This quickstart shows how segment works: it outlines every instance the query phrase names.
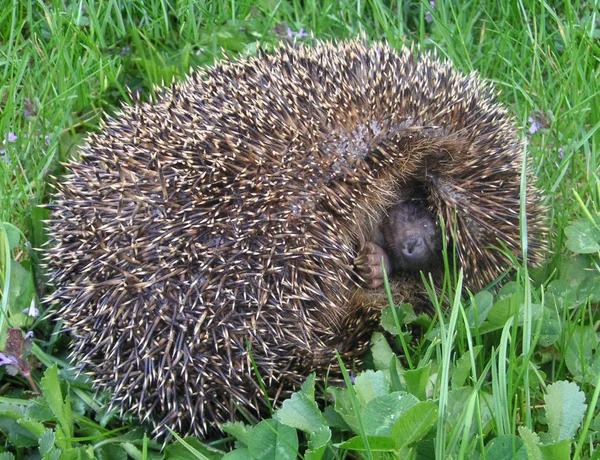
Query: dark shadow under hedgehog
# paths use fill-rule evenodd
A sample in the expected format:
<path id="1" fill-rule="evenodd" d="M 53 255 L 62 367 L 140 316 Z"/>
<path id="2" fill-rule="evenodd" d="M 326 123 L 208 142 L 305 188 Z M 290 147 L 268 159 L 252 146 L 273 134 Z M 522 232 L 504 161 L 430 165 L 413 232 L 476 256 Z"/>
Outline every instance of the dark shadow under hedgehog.
<path id="1" fill-rule="evenodd" d="M 463 76 L 436 58 L 406 49 L 395 51 L 384 45 L 354 41 L 336 45 L 319 43 L 313 47 L 283 48 L 196 71 L 185 81 L 165 90 L 154 104 L 127 106 L 88 139 L 79 161 L 67 164 L 70 171 L 55 198 L 50 226 L 52 245 L 46 257 L 57 289 L 50 299 L 58 305 L 57 316 L 73 336 L 73 363 L 92 374 L 98 387 L 113 390 L 115 404 L 153 423 L 159 436 L 166 428 L 203 435 L 234 415 L 238 404 L 251 412 L 264 409 L 264 398 L 256 382 L 249 351 L 273 398 L 280 397 L 315 369 L 322 376 L 336 361 L 336 349 L 348 364 L 365 352 L 381 306 L 369 300 L 372 292 L 361 287 L 373 282 L 373 258 L 386 254 L 397 281 L 409 276 L 384 231 L 396 215 L 421 214 L 420 226 L 442 221 L 470 289 L 481 289 L 510 265 L 497 240 L 518 258 L 520 254 L 519 215 L 522 144 L 513 123 L 488 86 L 475 75 Z M 526 193 L 530 259 L 535 263 L 541 255 L 540 231 L 544 227 L 538 193 L 531 187 Z M 427 230 L 420 241 L 403 242 L 405 255 L 424 250 L 424 268 L 435 264 L 440 228 Z"/>

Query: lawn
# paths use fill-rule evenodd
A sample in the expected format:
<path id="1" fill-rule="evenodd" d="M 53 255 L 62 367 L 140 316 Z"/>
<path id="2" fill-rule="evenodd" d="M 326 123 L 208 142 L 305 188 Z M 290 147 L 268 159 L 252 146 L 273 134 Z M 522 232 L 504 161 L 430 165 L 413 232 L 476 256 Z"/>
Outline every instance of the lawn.
<path id="1" fill-rule="evenodd" d="M 131 1 L 0 1 L 0 351 L 0 460 L 16 458 L 72 459 L 171 458 L 336 458 L 598 458 L 600 371 L 597 306 L 600 301 L 600 11 L 596 3 L 520 0 L 510 2 L 466 1 L 246 1 L 137 0 Z M 151 428 L 107 405 L 111 395 L 95 392 L 88 380 L 71 369 L 68 337 L 51 317 L 52 309 L 41 301 L 52 291 L 42 259 L 46 238 L 45 227 L 54 186 L 65 173 L 64 162 L 78 158 L 78 146 L 123 104 L 153 100 L 153 89 L 227 56 L 231 59 L 282 43 L 312 43 L 314 39 L 338 41 L 357 37 L 388 42 L 392 47 L 413 46 L 451 62 L 463 74 L 474 72 L 492 83 L 521 133 L 534 184 L 543 193 L 548 223 L 548 251 L 540 268 L 516 265 L 502 287 L 460 296 L 460 279 L 455 280 L 445 299 L 432 299 L 438 311 L 433 319 L 412 315 L 405 305 L 386 310 L 388 336 L 374 336 L 370 370 L 347 376 L 347 388 L 325 390 L 309 375 L 303 388 L 269 419 L 254 425 L 240 423 L 229 426 L 221 439 L 180 438 L 176 432 L 166 446 L 151 437 Z"/>

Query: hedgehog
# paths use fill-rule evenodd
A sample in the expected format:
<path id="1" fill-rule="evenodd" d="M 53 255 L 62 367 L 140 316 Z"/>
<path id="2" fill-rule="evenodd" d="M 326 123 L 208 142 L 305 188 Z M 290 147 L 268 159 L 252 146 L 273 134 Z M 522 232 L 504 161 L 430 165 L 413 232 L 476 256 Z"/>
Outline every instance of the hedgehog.
<path id="1" fill-rule="evenodd" d="M 276 404 L 312 372 L 335 379 L 337 354 L 348 367 L 361 361 L 383 305 L 370 301 L 379 288 L 377 265 L 387 258 L 392 278 L 403 282 L 419 271 L 438 264 L 441 244 L 451 247 L 469 290 L 484 287 L 510 267 L 510 256 L 521 256 L 519 221 L 522 142 L 514 123 L 488 83 L 473 73 L 465 76 L 434 55 L 359 39 L 340 43 L 318 42 L 308 45 L 284 45 L 235 60 L 224 60 L 162 90 L 151 104 L 136 101 L 105 120 L 99 132 L 89 135 L 77 161 L 71 161 L 54 198 L 49 226 L 50 244 L 45 259 L 56 289 L 48 301 L 56 305 L 55 314 L 72 336 L 72 360 L 79 370 L 92 376 L 96 388 L 111 391 L 113 405 L 152 424 L 157 438 L 171 430 L 206 437 L 234 418 L 238 408 L 256 419 L 265 414 L 267 397 Z M 540 193 L 532 186 L 525 192 L 529 263 L 539 263 L 543 250 L 541 233 L 544 223 Z M 416 236 L 423 249 L 421 258 L 402 260 L 400 242 Z"/>

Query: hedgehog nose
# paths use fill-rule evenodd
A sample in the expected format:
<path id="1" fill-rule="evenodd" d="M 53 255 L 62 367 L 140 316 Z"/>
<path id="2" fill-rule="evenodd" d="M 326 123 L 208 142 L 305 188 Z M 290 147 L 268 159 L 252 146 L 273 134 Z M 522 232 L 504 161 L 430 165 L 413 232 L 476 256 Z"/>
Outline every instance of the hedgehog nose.
<path id="1" fill-rule="evenodd" d="M 424 240 L 420 237 L 410 237 L 405 241 L 404 251 L 406 255 L 411 258 L 418 258 L 424 253 L 425 249 Z"/>

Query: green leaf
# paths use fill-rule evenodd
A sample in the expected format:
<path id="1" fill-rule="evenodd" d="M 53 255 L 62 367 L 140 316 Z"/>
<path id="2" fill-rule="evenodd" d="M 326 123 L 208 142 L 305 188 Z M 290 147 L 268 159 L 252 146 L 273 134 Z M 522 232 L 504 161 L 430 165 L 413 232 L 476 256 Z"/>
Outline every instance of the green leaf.
<path id="1" fill-rule="evenodd" d="M 220 460 L 225 454 L 225 452 L 203 443 L 196 437 L 189 436 L 169 446 L 165 450 L 166 458 L 176 460 L 195 460 L 199 458 L 214 460 Z"/>
<path id="2" fill-rule="evenodd" d="M 36 438 L 41 436 L 46 430 L 46 427 L 40 422 L 30 419 L 24 418 L 17 421 L 23 427 L 33 434 Z"/>
<path id="3" fill-rule="evenodd" d="M 363 407 L 371 400 L 377 397 L 387 395 L 390 393 L 389 384 L 383 372 L 381 371 L 377 371 L 367 370 L 367 371 L 360 373 L 355 380 L 354 386 L 359 403 Z"/>
<path id="4" fill-rule="evenodd" d="M 38 399 L 32 400 L 30 404 L 26 407 L 25 414 L 26 417 L 40 422 L 46 422 L 52 419 L 53 414 L 49 407 L 45 403 L 43 397 Z"/>
<path id="5" fill-rule="evenodd" d="M 587 254 L 596 253 L 600 251 L 600 218 L 596 218 L 596 223 L 593 223 L 588 220 L 584 220 L 576 222 L 573 224 L 568 226 L 563 230 L 567 238 L 565 243 L 568 249 L 576 253 Z"/>
<path id="6" fill-rule="evenodd" d="M 261 422 L 254 427 L 250 434 L 248 448 L 253 459 L 258 460 L 284 460 L 288 459 L 293 460 L 297 459 L 298 449 L 298 437 L 295 429 L 281 423 L 274 419 L 268 419 Z"/>
<path id="7" fill-rule="evenodd" d="M 397 392 L 371 399 L 362 412 L 362 420 L 366 435 L 389 436 L 394 425 L 397 419 L 411 407 L 418 404 L 419 400 L 415 396 L 405 392 Z"/>
<path id="8" fill-rule="evenodd" d="M 222 460 L 247 460 L 252 458 L 249 449 L 245 448 L 239 448 L 228 453 L 222 457 Z"/>
<path id="9" fill-rule="evenodd" d="M 70 448 L 65 451 L 63 451 L 61 456 L 61 460 L 94 460 L 95 458 L 92 445 L 88 447 L 84 447 Z"/>
<path id="10" fill-rule="evenodd" d="M 280 409 L 275 412 L 274 418 L 287 425 L 301 430 L 310 433 L 319 429 L 324 426 L 324 420 L 318 406 L 314 400 L 315 374 L 311 374 L 304 383 L 300 391 L 292 394 L 291 398 L 285 400 Z"/>
<path id="11" fill-rule="evenodd" d="M 484 430 L 492 423 L 493 417 L 489 407 L 493 407 L 492 396 L 480 390 L 478 391 L 473 387 L 465 386 L 460 388 L 449 390 L 445 418 L 450 421 L 449 423 L 454 424 L 459 420 L 463 420 L 465 416 L 465 408 L 473 396 L 474 391 L 478 393 L 480 412 L 476 415 L 479 420 L 471 424 L 471 431 L 474 436 L 476 433 L 477 427 L 480 423 Z M 465 423 L 470 423 L 465 419 Z"/>
<path id="12" fill-rule="evenodd" d="M 456 389 L 462 387 L 471 373 L 471 369 L 472 359 L 476 359 L 478 355 L 482 348 L 481 344 L 473 347 L 472 351 L 467 351 L 457 360 L 452 373 L 451 381 L 451 385 L 452 389 Z"/>
<path id="13" fill-rule="evenodd" d="M 402 391 L 405 389 L 400 379 L 400 376 L 398 371 L 399 365 L 400 367 L 399 361 L 395 354 L 394 354 L 390 360 L 389 371 L 391 390 L 393 392 L 398 391 Z"/>
<path id="14" fill-rule="evenodd" d="M 421 311 L 418 316 L 415 312 L 414 308 L 411 304 L 407 303 L 403 303 L 395 308 L 399 308 L 403 313 L 403 324 L 413 324 L 417 325 L 426 330 L 431 326 L 432 320 L 430 316 L 425 312 Z"/>
<path id="15" fill-rule="evenodd" d="M 169 427 L 169 430 L 177 442 L 176 452 L 181 455 L 185 452 L 184 458 L 191 460 L 209 460 L 207 456 L 201 451 L 203 446 L 201 442 L 196 437 L 189 437 L 185 439 L 171 429 Z M 146 445 L 148 441 L 145 433 L 144 436 L 144 442 Z M 219 452 L 218 459 L 222 456 L 224 452 Z M 175 455 L 174 458 L 180 458 L 180 455 Z M 142 452 L 144 459 L 146 458 L 146 454 Z"/>
<path id="16" fill-rule="evenodd" d="M 133 443 L 127 442 L 123 442 L 122 441 L 121 446 L 129 456 L 135 460 L 142 460 L 143 455 L 141 451 Z"/>
<path id="17" fill-rule="evenodd" d="M 65 419 L 62 394 L 58 377 L 57 365 L 53 365 L 47 369 L 41 381 L 41 388 L 43 391 L 45 399 L 52 413 L 57 420 L 62 423 L 65 422 Z"/>
<path id="18" fill-rule="evenodd" d="M 323 409 L 322 415 L 324 419 L 327 426 L 337 429 L 341 431 L 349 431 L 350 428 L 343 418 L 340 413 L 336 411 L 335 407 L 332 405 L 328 405 Z"/>
<path id="19" fill-rule="evenodd" d="M 370 341 L 370 346 L 374 365 L 377 370 L 390 370 L 390 364 L 394 359 L 397 369 L 401 369 L 401 365 L 400 362 L 392 350 L 384 335 L 379 332 L 374 332 Z"/>
<path id="20" fill-rule="evenodd" d="M 398 320 L 398 325 L 402 326 L 405 313 L 400 307 L 392 307 L 388 306 L 382 310 L 381 315 L 381 324 L 385 331 L 386 331 L 392 335 L 396 336 L 403 332 L 399 331 L 394 318 L 394 311 L 396 315 Z"/>
<path id="21" fill-rule="evenodd" d="M 99 460 L 127 460 L 130 458 L 127 454 L 123 448 L 121 444 L 111 443 L 107 443 L 97 446 L 95 452 Z"/>
<path id="22" fill-rule="evenodd" d="M 11 260 L 11 277 L 10 288 L 8 298 L 8 310 L 11 320 L 11 327 L 25 328 L 33 322 L 33 318 L 22 311 L 30 307 L 34 298 L 35 288 L 32 273 L 16 261 Z"/>
<path id="23" fill-rule="evenodd" d="M 582 382 L 586 379 L 586 376 L 594 376 L 600 374 L 600 354 L 596 352 L 598 351 L 598 340 L 593 325 L 575 326 L 573 330 L 565 358 L 567 367 L 572 374 L 575 380 Z"/>
<path id="24" fill-rule="evenodd" d="M 38 445 L 38 439 L 28 430 L 17 423 L 17 421 L 10 417 L 0 415 L 0 431 L 7 434 L 8 439 L 16 448 L 24 448 L 33 447 Z"/>
<path id="25" fill-rule="evenodd" d="M 576 286 L 586 279 L 591 277 L 597 279 L 599 275 L 595 267 L 593 259 L 586 255 L 577 255 L 573 257 L 560 259 L 559 274 L 559 279 L 567 282 L 571 286 Z"/>
<path id="26" fill-rule="evenodd" d="M 1 224 L 5 233 L 6 239 L 7 237 L 8 246 L 11 251 L 17 247 L 21 238 L 21 233 L 19 229 L 15 226 L 7 222 L 4 222 Z"/>
<path id="27" fill-rule="evenodd" d="M 488 313 L 487 320 L 480 328 L 481 333 L 485 333 L 500 329 L 502 329 L 508 320 L 514 316 L 516 312 L 518 312 L 522 303 L 522 293 L 517 289 L 517 285 L 513 282 L 508 282 L 501 290 L 498 294 L 496 303 L 491 308 Z"/>
<path id="28" fill-rule="evenodd" d="M 540 440 L 538 435 L 529 428 L 521 425 L 518 429 L 520 436 L 524 443 L 527 453 L 529 460 L 542 460 L 543 456 L 540 447 Z"/>
<path id="29" fill-rule="evenodd" d="M 431 374 L 432 362 L 423 367 L 412 370 L 405 370 L 403 374 L 408 391 L 420 400 L 426 400 L 426 393 L 429 382 L 429 378 Z"/>
<path id="30" fill-rule="evenodd" d="M 545 397 L 546 413 L 549 429 L 548 433 L 550 438 L 553 442 L 561 441 L 566 439 L 571 440 L 574 436 L 582 421 L 586 411 L 585 396 L 576 383 L 563 381 L 558 381 L 548 386 Z"/>
<path id="31" fill-rule="evenodd" d="M 493 439 L 486 445 L 485 452 L 485 456 L 486 460 L 528 460 L 527 451 L 522 440 L 514 435 L 502 435 Z"/>
<path id="32" fill-rule="evenodd" d="M 248 445 L 248 437 L 253 427 L 246 425 L 242 422 L 238 421 L 239 422 L 227 423 L 220 425 L 223 431 L 232 435 L 240 442 L 246 446 Z"/>
<path id="33" fill-rule="evenodd" d="M 67 388 L 66 396 L 64 400 L 63 409 L 63 414 L 64 420 L 62 428 L 63 428 L 63 431 L 68 438 L 73 437 L 73 421 L 71 401 L 71 394 Z"/>
<path id="34" fill-rule="evenodd" d="M 541 451 L 543 460 L 562 460 L 570 458 L 571 454 L 571 442 L 566 439 L 557 443 L 547 444 L 540 446 L 540 451 Z"/>
<path id="35" fill-rule="evenodd" d="M 73 422 L 70 416 L 70 408 L 66 408 L 70 398 L 67 397 L 66 402 L 63 399 L 58 376 L 57 364 L 47 369 L 41 381 L 41 389 L 45 399 L 49 407 L 60 426 L 62 433 L 65 438 L 73 438 L 72 432 Z M 59 435 L 57 443 L 61 449 L 65 450 L 69 444 L 64 444 Z"/>
<path id="36" fill-rule="evenodd" d="M 392 452 L 397 449 L 397 444 L 390 436 L 375 436 L 371 435 L 366 437 L 370 450 L 374 452 Z M 360 436 L 356 436 L 338 445 L 339 449 L 362 451 L 366 451 L 365 439 Z"/>
<path id="37" fill-rule="evenodd" d="M 401 448 L 406 447 L 413 443 L 422 440 L 435 425 L 437 421 L 438 412 L 438 408 L 436 404 L 430 401 L 420 402 L 413 406 L 408 408 L 398 419 L 394 425 L 391 432 L 392 437 Z"/>
<path id="38" fill-rule="evenodd" d="M 481 291 L 473 297 L 472 303 L 466 312 L 469 325 L 472 329 L 476 326 L 481 326 L 488 316 L 489 312 L 492 308 L 494 299 L 492 294 L 487 291 Z"/>
<path id="39" fill-rule="evenodd" d="M 540 333 L 539 344 L 543 347 L 548 347 L 556 343 L 561 336 L 562 330 L 561 323 L 556 319 L 550 316 L 555 312 L 551 312 L 549 309 L 545 309 L 545 317 L 542 321 L 540 329 Z M 534 330 L 538 326 L 534 324 Z"/>
<path id="40" fill-rule="evenodd" d="M 327 426 L 322 426 L 321 428 L 313 432 L 310 436 L 308 443 L 308 448 L 306 451 L 304 456 L 305 460 L 321 460 L 326 450 L 328 445 L 331 440 L 331 429 Z"/>
<path id="41" fill-rule="evenodd" d="M 55 440 L 55 433 L 51 429 L 47 429 L 39 438 L 39 451 L 40 455 L 44 456 L 50 452 L 54 446 Z"/>
<path id="42" fill-rule="evenodd" d="M 315 401 L 315 373 L 311 373 L 306 379 L 301 386 L 300 393 L 304 395 L 311 401 Z"/>
<path id="43" fill-rule="evenodd" d="M 593 304 L 600 302 L 600 270 L 595 269 L 581 282 L 577 289 L 577 296 L 582 304 L 588 302 Z"/>
<path id="44" fill-rule="evenodd" d="M 121 442 L 120 445 L 125 452 L 132 458 L 135 460 L 162 460 L 164 457 L 164 455 L 152 452 L 147 452 L 146 456 L 133 442 Z M 204 458 L 200 453 L 197 458 L 203 460 Z M 143 444 L 139 443 L 140 447 Z"/>
<path id="45" fill-rule="evenodd" d="M 568 309 L 578 305 L 577 294 L 575 288 L 580 282 L 580 280 L 573 280 L 570 282 L 564 279 L 558 279 L 550 283 L 546 291 L 546 305 L 548 308 L 556 310 L 559 314 Z"/>
<path id="46" fill-rule="evenodd" d="M 8 403 L 0 403 L 0 417 L 4 417 L 9 418 L 15 421 L 21 419 L 26 412 L 25 407 L 18 404 Z"/>
<path id="47" fill-rule="evenodd" d="M 350 397 L 348 388 L 328 387 L 326 391 L 333 396 L 335 402 L 334 405 L 335 413 L 328 411 L 329 407 L 325 409 L 325 414 L 330 426 L 335 426 L 334 424 L 340 425 L 333 414 L 339 414 L 350 429 L 355 432 L 359 432 L 359 426 L 355 411 L 354 411 L 351 397 Z M 341 425 L 340 429 L 344 429 Z"/>

